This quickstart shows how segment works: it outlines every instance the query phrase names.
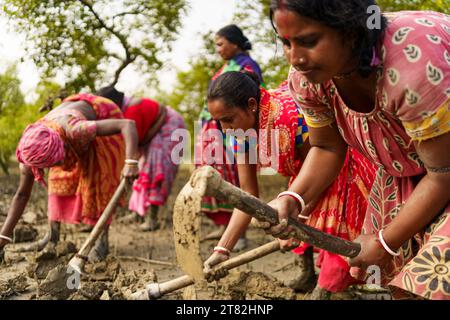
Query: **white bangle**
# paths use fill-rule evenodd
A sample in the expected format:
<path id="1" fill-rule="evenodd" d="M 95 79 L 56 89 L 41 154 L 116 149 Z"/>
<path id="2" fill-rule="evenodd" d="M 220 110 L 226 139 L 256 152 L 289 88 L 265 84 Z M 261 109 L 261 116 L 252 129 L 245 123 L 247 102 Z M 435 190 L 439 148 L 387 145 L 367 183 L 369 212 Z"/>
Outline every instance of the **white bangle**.
<path id="1" fill-rule="evenodd" d="M 9 237 L 2 235 L 0 235 L 0 238 L 8 241 L 12 243 L 13 241 L 13 239 Z"/>
<path id="2" fill-rule="evenodd" d="M 284 196 L 288 195 L 293 197 L 300 203 L 301 207 L 300 213 L 303 211 L 306 206 L 305 203 L 304 199 L 298 194 L 294 192 L 288 191 L 283 191 L 285 192 L 281 192 L 277 197 L 277 199 L 283 196 Z M 307 216 L 300 216 L 299 214 L 299 218 L 303 218 Z M 308 219 L 309 217 L 305 218 Z"/>
<path id="3" fill-rule="evenodd" d="M 126 159 L 125 162 L 125 164 L 129 164 L 138 165 L 139 163 L 139 161 L 134 159 Z"/>
<path id="4" fill-rule="evenodd" d="M 215 246 L 213 250 L 214 251 L 224 251 L 228 253 L 228 255 L 232 252 L 228 249 L 224 247 L 220 246 Z"/>
<path id="5" fill-rule="evenodd" d="M 382 235 L 382 229 L 381 229 L 378 234 L 378 239 L 379 237 L 380 242 L 385 250 L 391 255 L 394 256 L 399 256 L 400 254 L 400 252 L 395 252 L 389 248 L 389 247 L 386 243 Z"/>
<path id="6" fill-rule="evenodd" d="M 308 220 L 309 218 L 309 216 L 307 216 L 299 214 L 298 217 L 300 219 Z"/>

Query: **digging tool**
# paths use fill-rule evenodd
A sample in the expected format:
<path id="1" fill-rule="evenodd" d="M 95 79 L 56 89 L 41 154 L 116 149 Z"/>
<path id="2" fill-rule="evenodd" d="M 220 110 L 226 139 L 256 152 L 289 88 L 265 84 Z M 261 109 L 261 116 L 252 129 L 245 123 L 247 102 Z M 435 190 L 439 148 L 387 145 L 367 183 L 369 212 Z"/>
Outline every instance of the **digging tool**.
<path id="1" fill-rule="evenodd" d="M 161 283 L 152 283 L 146 286 L 146 289 L 132 294 L 130 298 L 132 300 L 148 300 L 157 299 L 169 293 L 186 287 L 195 284 L 195 279 L 188 275 L 184 275 L 175 279 Z M 280 246 L 278 239 L 273 241 L 225 261 L 213 267 L 213 271 L 223 268 L 229 270 L 245 264 L 258 259 L 269 254 L 279 250 Z"/>
<path id="2" fill-rule="evenodd" d="M 205 166 L 195 170 L 189 181 L 181 191 L 176 200 L 174 210 L 173 222 L 175 246 L 178 263 L 186 274 L 193 277 L 198 282 L 204 280 L 203 267 L 199 243 L 201 200 L 203 196 L 209 196 L 226 201 L 234 207 L 259 220 L 273 224 L 278 224 L 278 215 L 277 211 L 257 198 L 247 193 L 222 179 L 219 173 L 213 167 Z M 356 257 L 361 250 L 360 245 L 325 233 L 289 218 L 288 223 L 295 231 L 294 238 L 333 253 L 348 257 Z"/>
<path id="3" fill-rule="evenodd" d="M 40 289 L 47 294 L 58 297 L 58 299 L 66 299 L 74 292 L 79 289 L 79 275 L 83 274 L 84 265 L 87 260 L 87 256 L 97 239 L 103 232 L 106 224 L 117 205 L 126 187 L 127 182 L 125 178 L 122 178 L 119 185 L 86 241 L 78 252 L 69 262 L 67 267 L 62 265 L 57 266 L 48 273 L 46 279 L 40 284 Z"/>
<path id="4" fill-rule="evenodd" d="M 81 248 L 75 256 L 70 260 L 68 265 L 74 270 L 81 274 L 83 270 L 85 264 L 87 260 L 87 256 L 98 238 L 104 230 L 107 222 L 110 218 L 120 199 L 122 195 L 125 190 L 127 182 L 123 177 L 120 183 L 105 209 L 97 222 L 95 226 Z"/>

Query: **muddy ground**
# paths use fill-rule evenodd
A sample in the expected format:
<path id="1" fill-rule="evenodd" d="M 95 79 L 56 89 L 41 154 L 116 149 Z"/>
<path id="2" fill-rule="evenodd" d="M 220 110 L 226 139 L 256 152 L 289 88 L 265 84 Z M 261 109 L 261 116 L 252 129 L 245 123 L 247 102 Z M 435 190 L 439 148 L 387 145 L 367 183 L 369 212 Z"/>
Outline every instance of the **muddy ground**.
<path id="1" fill-rule="evenodd" d="M 56 267 L 63 268 L 87 237 L 88 233 L 80 231 L 80 226 L 63 225 L 61 235 L 61 243 L 55 248 L 50 248 L 40 253 L 18 253 L 14 251 L 43 236 L 47 228 L 46 207 L 46 193 L 42 187 L 35 185 L 32 197 L 18 226 L 14 235 L 15 243 L 7 246 L 5 252 L 6 263 L 0 266 L 0 299 L 126 299 L 131 293 L 144 288 L 146 284 L 153 282 L 162 282 L 173 279 L 184 274 L 177 265 L 172 234 L 172 209 L 176 196 L 188 180 L 192 170 L 190 166 L 181 166 L 171 194 L 166 205 L 159 210 L 160 230 L 152 232 L 141 232 L 138 228 L 138 223 L 128 221 L 129 212 L 124 209 L 119 209 L 111 226 L 109 238 L 110 254 L 106 262 L 86 265 L 87 275 L 82 277 L 82 288 L 76 292 L 61 291 L 57 284 L 45 281 L 48 272 Z M 295 276 L 296 266 L 294 254 L 277 252 L 231 271 L 228 277 L 218 282 L 196 286 L 194 290 L 180 290 L 165 296 L 161 299 L 296 299 L 308 299 L 308 295 L 298 294 L 282 284 Z M 18 183 L 18 172 L 13 168 L 10 176 L 0 175 L 0 224 L 4 221 L 9 205 Z M 261 198 L 265 201 L 273 199 L 278 193 L 286 188 L 287 180 L 278 176 L 260 176 Z M 249 250 L 273 240 L 273 238 L 254 228 L 248 230 Z M 363 288 L 352 288 L 347 292 L 333 295 L 331 299 L 359 299 L 374 295 Z M 201 243 L 201 254 L 205 260 L 216 245 L 216 241 L 206 241 Z M 205 217 L 202 221 L 202 233 L 206 234 L 214 229 L 214 225 Z"/>

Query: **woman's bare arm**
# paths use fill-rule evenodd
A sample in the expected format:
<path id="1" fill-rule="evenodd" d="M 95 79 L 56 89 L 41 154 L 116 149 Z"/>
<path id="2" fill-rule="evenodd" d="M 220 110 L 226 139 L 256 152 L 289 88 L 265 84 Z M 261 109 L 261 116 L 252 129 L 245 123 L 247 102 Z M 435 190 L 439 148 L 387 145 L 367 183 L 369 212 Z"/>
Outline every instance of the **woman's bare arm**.
<path id="1" fill-rule="evenodd" d="M 386 242 L 391 249 L 396 250 L 406 241 L 432 221 L 448 204 L 450 200 L 450 132 L 437 138 L 425 141 L 419 143 L 415 143 L 416 149 L 427 170 L 427 173 L 418 184 L 409 198 L 398 214 L 386 228 L 383 232 L 383 236 Z"/>
<path id="2" fill-rule="evenodd" d="M 12 238 L 13 231 L 18 221 L 22 215 L 28 202 L 31 195 L 32 189 L 34 182 L 34 178 L 33 174 L 29 168 L 22 164 L 20 164 L 20 179 L 19 186 L 12 200 L 11 205 L 9 209 L 7 217 L 2 227 L 0 234 Z M 0 248 L 1 248 L 8 243 L 6 239 L 0 239 Z"/>
<path id="3" fill-rule="evenodd" d="M 251 217 L 242 211 L 235 209 L 228 225 L 218 244 L 220 246 L 227 248 L 231 250 L 233 249 L 241 234 L 246 231 L 248 226 L 251 221 Z M 238 164 L 238 172 L 240 183 L 241 189 L 257 197 L 259 194 L 257 176 L 257 170 L 255 164 Z"/>
<path id="4" fill-rule="evenodd" d="M 288 190 L 301 195 L 307 205 L 318 197 L 334 180 L 337 177 L 344 162 L 347 150 L 347 145 L 340 135 L 335 123 L 331 125 L 321 128 L 308 128 L 310 148 L 300 171 Z M 295 199 L 291 197 L 282 197 L 276 201 L 279 214 L 279 220 L 285 219 L 290 216 L 296 219 L 298 214 L 298 206 Z"/>

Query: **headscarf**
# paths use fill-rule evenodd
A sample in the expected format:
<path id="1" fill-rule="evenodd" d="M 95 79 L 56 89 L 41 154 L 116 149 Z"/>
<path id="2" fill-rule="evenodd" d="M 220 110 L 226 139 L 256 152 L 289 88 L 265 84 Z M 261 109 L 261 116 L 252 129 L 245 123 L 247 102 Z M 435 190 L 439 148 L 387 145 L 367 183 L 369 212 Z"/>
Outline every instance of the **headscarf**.
<path id="1" fill-rule="evenodd" d="M 44 175 L 43 169 L 51 167 L 56 163 L 63 160 L 65 156 L 64 142 L 58 133 L 40 122 L 38 122 L 27 126 L 19 142 L 16 152 L 16 156 L 18 161 L 31 168 L 36 181 L 45 186 Z"/>

